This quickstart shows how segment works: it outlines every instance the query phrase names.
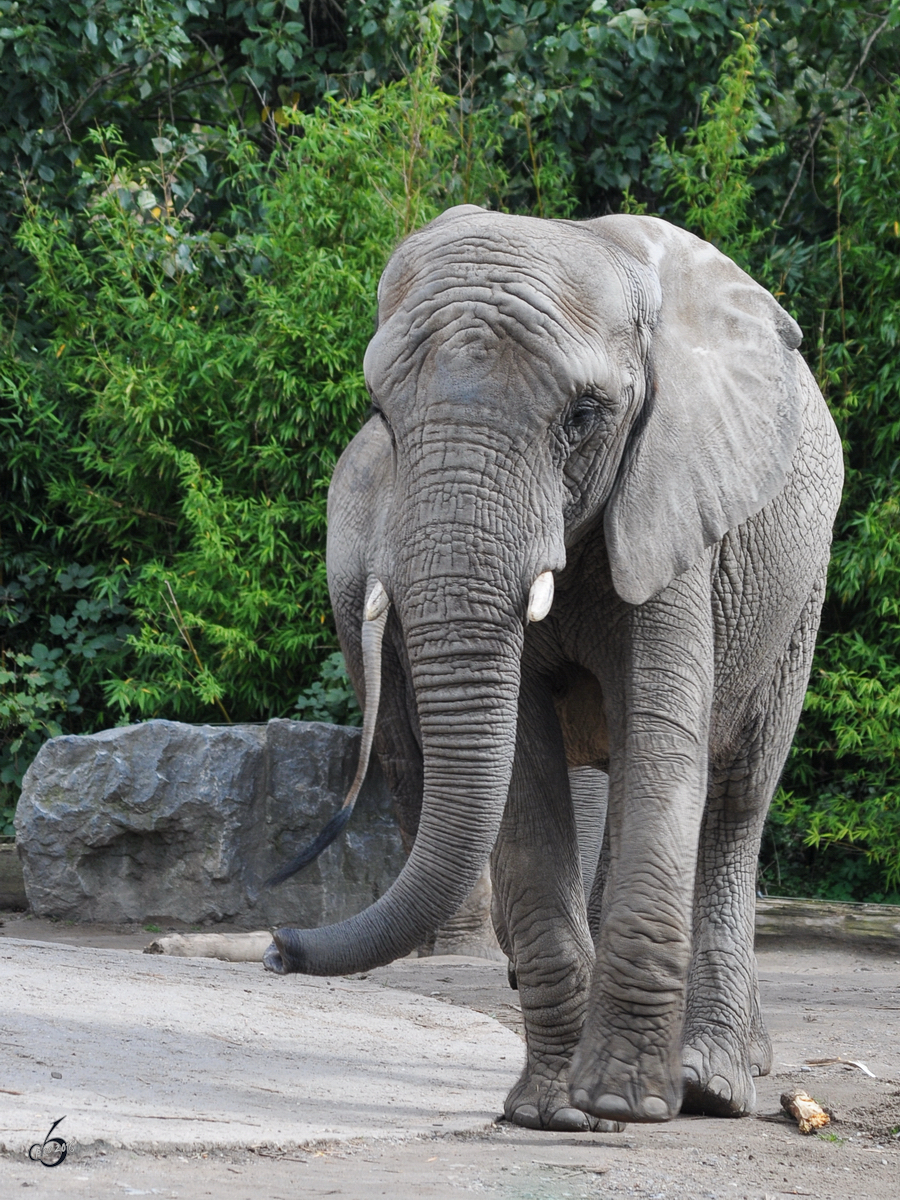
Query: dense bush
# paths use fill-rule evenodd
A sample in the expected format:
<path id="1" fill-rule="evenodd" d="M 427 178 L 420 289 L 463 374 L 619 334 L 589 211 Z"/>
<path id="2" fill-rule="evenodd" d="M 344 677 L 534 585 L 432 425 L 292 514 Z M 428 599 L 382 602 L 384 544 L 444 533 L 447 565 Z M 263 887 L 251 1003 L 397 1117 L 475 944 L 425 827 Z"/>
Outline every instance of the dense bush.
<path id="1" fill-rule="evenodd" d="M 455 201 L 491 202 L 504 179 L 485 112 L 460 121 L 454 100 L 433 83 L 439 26 L 427 28 L 419 62 L 407 77 L 354 100 L 331 99 L 311 114 L 283 105 L 274 113 L 277 146 L 266 156 L 236 128 L 213 140 L 167 130 L 155 139 L 156 161 L 135 162 L 114 128 L 89 135 L 80 187 L 87 200 L 80 212 L 51 215 L 31 196 L 16 240 L 34 266 L 26 301 L 44 333 L 27 354 L 10 338 L 4 361 L 11 404 L 7 479 L 21 554 L 7 561 L 4 725 L 8 733 L 1 766 L 10 795 L 42 736 L 70 729 L 159 714 L 190 720 L 247 720 L 287 714 L 306 683 L 300 710 L 354 719 L 347 684 L 332 677 L 322 696 L 313 680 L 335 643 L 324 577 L 325 499 L 333 462 L 362 422 L 369 405 L 360 365 L 374 322 L 377 277 L 399 238 Z M 88 715 L 81 695 L 89 676 L 72 662 L 73 618 L 17 604 L 20 593 L 80 569 L 92 621 L 119 617 L 116 633 L 93 633 L 92 652 L 106 651 L 104 675 Z M 214 153 L 222 162 L 219 190 L 228 199 L 215 223 L 199 224 L 191 211 L 200 159 Z M 46 564 L 24 554 L 29 541 L 46 534 Z"/>
<path id="2" fill-rule="evenodd" d="M 847 475 L 844 500 L 836 527 L 828 599 L 801 732 L 773 814 L 770 880 L 800 891 L 825 892 L 838 898 L 900 899 L 900 489 L 898 447 L 900 428 L 900 227 L 897 200 L 900 169 L 900 94 L 895 86 L 867 116 L 838 130 L 825 152 L 832 174 L 837 233 L 821 248 L 798 298 L 807 329 L 819 329 L 819 346 L 812 356 L 846 445 Z M 780 845 L 783 860 L 775 870 L 774 855 Z"/>
<path id="3" fill-rule="evenodd" d="M 884 0 L 863 8 L 849 0 L 781 0 L 753 13 L 730 0 L 533 0 L 349 1 L 343 8 L 300 0 L 157 0 L 137 11 L 122 1 L 0 0 L 0 758 L 0 805 L 8 822 L 23 770 L 44 737 L 157 714 L 192 720 L 259 719 L 292 712 L 319 719 L 358 719 L 335 645 L 322 571 L 325 493 L 333 462 L 367 411 L 360 365 L 373 322 L 375 281 L 396 240 L 447 205 L 464 199 L 544 215 L 588 216 L 623 208 L 660 213 L 710 238 L 769 285 L 805 328 L 804 350 L 836 416 L 846 446 L 848 474 L 820 643 L 803 720 L 765 838 L 760 884 L 772 891 L 900 900 L 898 555 L 900 551 L 897 172 L 900 9 Z"/>

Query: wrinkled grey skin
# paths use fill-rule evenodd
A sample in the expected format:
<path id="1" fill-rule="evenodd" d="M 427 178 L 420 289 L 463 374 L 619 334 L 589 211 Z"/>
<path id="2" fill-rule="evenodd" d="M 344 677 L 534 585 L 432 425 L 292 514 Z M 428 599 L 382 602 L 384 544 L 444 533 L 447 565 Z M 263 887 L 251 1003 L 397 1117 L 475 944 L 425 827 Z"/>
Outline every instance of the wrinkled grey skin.
<path id="1" fill-rule="evenodd" d="M 451 210 L 401 244 L 381 278 L 378 323 L 364 366 L 377 412 L 347 449 L 336 470 L 330 499 L 329 576 L 339 631 L 356 687 L 361 690 L 360 630 L 365 596 L 378 579 L 390 595 L 376 749 L 413 827 L 421 805 L 417 837 L 403 872 L 386 895 L 352 920 L 320 930 L 278 930 L 267 961 L 271 969 L 333 975 L 365 969 L 406 954 L 454 912 L 491 854 L 495 925 L 515 968 L 527 1032 L 527 1066 L 505 1102 L 506 1117 L 528 1127 L 586 1129 L 604 1121 L 662 1121 L 680 1110 L 739 1116 L 754 1106 L 753 1076 L 769 1071 L 772 1051 L 759 1012 L 753 937 L 755 868 L 762 824 L 798 719 L 810 666 L 842 473 L 838 435 L 798 349 L 800 330 L 766 292 L 711 246 L 659 220 L 626 215 L 573 224 L 501 215 L 467 206 Z M 586 913 L 567 765 L 609 769 L 607 849 Z M 548 569 L 555 573 L 556 599 L 541 623 L 525 623 L 531 582 Z"/>

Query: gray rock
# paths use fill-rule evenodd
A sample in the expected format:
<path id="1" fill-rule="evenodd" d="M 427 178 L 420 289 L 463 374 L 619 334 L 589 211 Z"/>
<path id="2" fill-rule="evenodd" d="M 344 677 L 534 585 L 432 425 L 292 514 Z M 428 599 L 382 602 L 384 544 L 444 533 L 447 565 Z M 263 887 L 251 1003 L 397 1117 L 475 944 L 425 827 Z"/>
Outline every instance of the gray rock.
<path id="1" fill-rule="evenodd" d="M 374 762 L 351 821 L 337 841 L 300 874 L 270 891 L 261 882 L 310 841 L 341 805 L 355 772 L 360 730 L 322 724 L 273 719 L 267 725 L 195 726 L 155 720 L 83 737 L 58 737 L 46 743 L 26 774 L 16 816 L 17 841 L 29 903 L 35 914 L 84 921 L 176 921 L 191 924 L 225 920 L 249 928 L 282 925 L 317 926 L 346 918 L 365 907 L 385 891 L 402 867 L 404 856 L 388 790 Z"/>

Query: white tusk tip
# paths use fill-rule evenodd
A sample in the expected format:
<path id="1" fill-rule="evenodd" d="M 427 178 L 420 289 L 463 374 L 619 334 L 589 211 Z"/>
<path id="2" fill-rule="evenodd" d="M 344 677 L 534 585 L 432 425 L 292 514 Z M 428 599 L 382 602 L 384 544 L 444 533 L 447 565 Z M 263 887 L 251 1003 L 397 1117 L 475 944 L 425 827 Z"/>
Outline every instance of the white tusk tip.
<path id="1" fill-rule="evenodd" d="M 527 611 L 527 622 L 538 622 L 544 619 L 550 611 L 554 596 L 554 579 L 552 571 L 545 571 L 536 578 L 530 590 Z"/>
<path id="2" fill-rule="evenodd" d="M 381 582 L 377 580 L 365 603 L 364 616 L 366 621 L 376 620 L 389 606 L 390 600 Z"/>

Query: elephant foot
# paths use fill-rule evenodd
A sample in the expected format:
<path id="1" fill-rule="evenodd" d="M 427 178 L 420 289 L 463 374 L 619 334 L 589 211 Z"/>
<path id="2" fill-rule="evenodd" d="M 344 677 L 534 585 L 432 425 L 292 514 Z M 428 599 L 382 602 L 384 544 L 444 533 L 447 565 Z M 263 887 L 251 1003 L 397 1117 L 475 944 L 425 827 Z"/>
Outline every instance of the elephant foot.
<path id="1" fill-rule="evenodd" d="M 681 1109 L 684 1113 L 737 1118 L 750 1114 L 755 1109 L 756 1095 L 753 1079 L 753 1065 L 742 1055 L 726 1046 L 706 1040 L 695 1039 L 690 1045 L 685 1045 L 683 1052 L 684 1094 Z"/>
<path id="2" fill-rule="evenodd" d="M 669 1071 L 662 1053 L 655 1059 L 647 1052 L 640 1055 L 640 1072 L 635 1071 L 634 1057 L 623 1058 L 620 1063 L 607 1053 L 593 1054 L 579 1047 L 575 1055 L 570 1073 L 569 1097 L 578 1109 L 605 1120 L 629 1123 L 657 1123 L 667 1121 L 676 1116 L 681 1106 L 681 1077 Z"/>
<path id="3" fill-rule="evenodd" d="M 595 1115 L 598 1119 L 623 1126 L 628 1123 L 660 1123 L 672 1119 L 678 1112 L 677 1104 L 658 1095 L 645 1095 L 637 1098 L 631 1094 L 623 1096 L 606 1090 L 596 1089 L 591 1092 L 584 1088 L 573 1088 L 570 1094 L 573 1102 L 581 1109 Z"/>
<path id="4" fill-rule="evenodd" d="M 767 1075 L 771 1072 L 773 1061 L 773 1050 L 771 1038 L 761 1019 L 760 1019 L 751 1026 L 749 1048 L 750 1073 L 753 1078 Z"/>
<path id="5" fill-rule="evenodd" d="M 504 1107 L 504 1116 L 507 1121 L 529 1129 L 572 1132 L 599 1132 L 603 1133 L 622 1132 L 625 1126 L 617 1121 L 599 1119 L 574 1107 L 569 1099 L 565 1085 L 559 1080 L 548 1080 L 526 1075 L 516 1084 L 507 1097 Z"/>

